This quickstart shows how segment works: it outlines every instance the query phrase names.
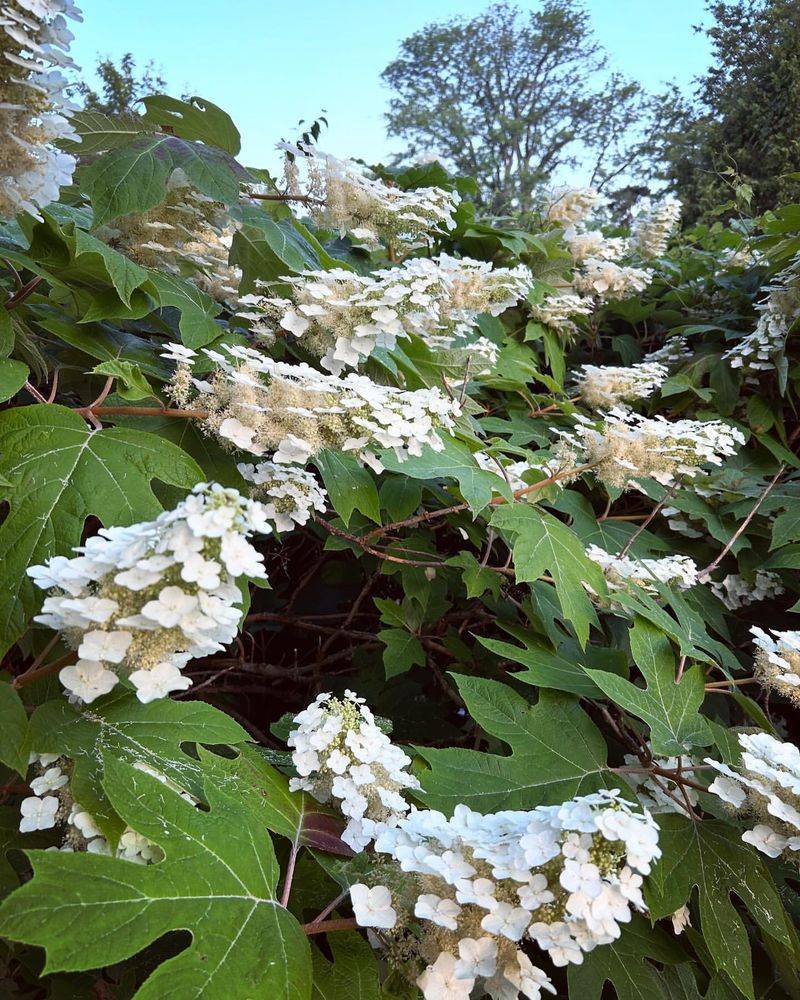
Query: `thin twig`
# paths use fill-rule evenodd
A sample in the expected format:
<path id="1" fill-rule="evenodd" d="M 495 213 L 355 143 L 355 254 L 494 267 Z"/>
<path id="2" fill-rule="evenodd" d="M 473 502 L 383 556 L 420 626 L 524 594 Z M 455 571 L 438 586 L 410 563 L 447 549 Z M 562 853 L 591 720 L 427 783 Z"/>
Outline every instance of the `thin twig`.
<path id="1" fill-rule="evenodd" d="M 700 571 L 697 577 L 698 582 L 713 572 L 731 549 L 738 539 L 745 531 L 769 493 L 777 483 L 785 469 L 785 465 L 782 464 L 762 493 L 749 513 L 716 558 L 710 564 Z"/>

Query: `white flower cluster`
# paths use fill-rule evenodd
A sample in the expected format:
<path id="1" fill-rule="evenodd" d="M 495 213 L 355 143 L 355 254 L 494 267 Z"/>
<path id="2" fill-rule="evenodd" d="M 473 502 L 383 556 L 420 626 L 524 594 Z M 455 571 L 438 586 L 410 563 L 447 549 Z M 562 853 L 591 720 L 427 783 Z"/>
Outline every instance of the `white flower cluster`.
<path id="1" fill-rule="evenodd" d="M 679 200 L 672 198 L 668 198 L 654 205 L 642 205 L 633 221 L 632 234 L 634 246 L 643 257 L 653 258 L 662 257 L 667 248 L 669 238 L 678 225 L 682 207 Z"/>
<path id="2" fill-rule="evenodd" d="M 618 488 L 629 488 L 631 477 L 651 477 L 668 486 L 678 477 L 692 478 L 706 474 L 705 465 L 721 466 L 724 457 L 731 456 L 745 441 L 744 435 L 736 428 L 721 421 L 696 421 L 687 419 L 670 422 L 660 416 L 648 418 L 624 408 L 615 407 L 607 412 L 599 423 L 579 414 L 575 415 L 576 427 L 574 432 L 560 431 L 563 441 L 557 456 L 567 464 L 576 460 L 594 465 L 595 476 Z"/>
<path id="3" fill-rule="evenodd" d="M 630 265 L 622 265 L 607 259 L 596 257 L 590 257 L 585 259 L 573 277 L 573 284 L 581 294 L 594 297 L 602 301 L 610 299 L 621 299 L 644 290 L 652 281 L 652 272 Z"/>
<path id="4" fill-rule="evenodd" d="M 80 12 L 71 0 L 5 0 L 0 7 L 0 188 L 0 219 L 9 219 L 24 211 L 38 217 L 38 209 L 58 200 L 60 187 L 70 184 L 76 161 L 74 157 L 56 149 L 58 139 L 79 140 L 67 117 L 75 108 L 66 97 L 67 80 L 60 70 L 75 67 L 67 52 L 73 37 L 67 26 L 67 18 L 80 20 Z"/>
<path id="5" fill-rule="evenodd" d="M 626 590 L 629 583 L 633 583 L 652 594 L 658 594 L 653 581 L 658 581 L 682 590 L 692 588 L 697 582 L 698 567 L 690 557 L 674 553 L 661 559 L 637 558 L 612 554 L 592 543 L 586 550 L 587 557 L 600 566 L 610 591 Z"/>
<path id="6" fill-rule="evenodd" d="M 338 375 L 346 367 L 356 367 L 378 347 L 393 349 L 399 337 L 415 334 L 435 347 L 440 338 L 466 338 L 480 313 L 498 316 L 526 294 L 533 281 L 530 272 L 523 266 L 493 269 L 490 263 L 444 255 L 434 258 L 411 258 L 399 266 L 361 275 L 340 268 L 308 272 L 281 280 L 292 288 L 292 299 L 248 297 L 248 301 L 278 322 L 282 329 L 301 339 L 305 348 L 321 358 L 323 368 Z"/>
<path id="7" fill-rule="evenodd" d="M 278 147 L 286 153 L 285 174 L 289 193 L 309 199 L 310 212 L 319 225 L 331 227 L 373 245 L 383 239 L 388 245 L 412 248 L 424 244 L 429 233 L 443 233 L 455 228 L 454 213 L 460 201 L 459 194 L 437 187 L 425 187 L 407 191 L 367 176 L 362 167 L 352 161 L 338 159 L 309 145 L 280 143 Z M 299 186 L 301 164 L 306 167 L 307 181 L 305 193 Z"/>
<path id="8" fill-rule="evenodd" d="M 667 366 L 671 366 L 692 357 L 692 352 L 689 347 L 686 338 L 678 335 L 667 340 L 662 347 L 645 355 L 643 359 L 643 363 L 650 363 L 657 362 Z"/>
<path id="9" fill-rule="evenodd" d="M 601 200 L 598 192 L 591 188 L 578 188 L 562 187 L 553 189 L 547 196 L 546 217 L 550 222 L 561 223 L 572 226 L 583 221 Z"/>
<path id="10" fill-rule="evenodd" d="M 783 631 L 770 629 L 771 635 L 757 626 L 751 626 L 751 632 L 758 651 L 755 657 L 755 674 L 768 687 L 787 697 L 796 704 L 800 705 L 800 631 Z"/>
<path id="11" fill-rule="evenodd" d="M 356 852 L 363 850 L 387 824 L 395 823 L 409 808 L 402 795 L 403 789 L 419 789 L 419 782 L 405 770 L 412 761 L 400 748 L 394 745 L 376 723 L 373 715 L 362 699 L 349 690 L 341 700 L 328 693 L 320 694 L 311 705 L 294 718 L 295 727 L 286 741 L 292 749 L 292 759 L 300 777 L 290 780 L 291 789 L 308 791 L 320 802 L 335 801 L 348 820 L 342 839 Z"/>
<path id="12" fill-rule="evenodd" d="M 578 391 L 583 401 L 588 407 L 595 409 L 633 403 L 639 400 L 647 398 L 660 388 L 668 376 L 668 370 L 663 364 L 656 362 L 644 362 L 628 366 L 605 366 L 583 365 L 578 374 Z"/>
<path id="13" fill-rule="evenodd" d="M 738 769 L 734 769 L 722 762 L 706 759 L 719 773 L 708 789 L 738 812 L 752 816 L 761 821 L 742 835 L 742 839 L 773 859 L 783 855 L 795 861 L 800 861 L 800 749 L 792 743 L 783 743 L 766 733 L 760 732 L 756 734 L 740 733 L 738 737 L 742 751 L 741 762 Z"/>
<path id="14" fill-rule="evenodd" d="M 564 235 L 565 242 L 574 262 L 580 264 L 590 258 L 597 258 L 605 260 L 620 260 L 629 250 L 629 244 L 627 240 L 619 237 L 613 238 L 608 238 L 599 230 L 594 230 L 579 228 L 569 228 Z"/>
<path id="15" fill-rule="evenodd" d="M 777 276 L 775 284 L 762 289 L 769 294 L 765 301 L 756 306 L 760 314 L 755 330 L 723 355 L 729 362 L 732 368 L 742 368 L 750 372 L 771 371 L 775 369 L 775 356 L 783 350 L 789 332 L 800 316 L 800 274 L 796 265 Z"/>
<path id="16" fill-rule="evenodd" d="M 77 558 L 58 556 L 27 571 L 39 588 L 53 589 L 35 620 L 61 632 L 66 643 L 77 651 L 77 662 L 62 669 L 58 677 L 69 693 L 87 703 L 111 691 L 118 681 L 118 672 L 126 673 L 136 689 L 139 700 L 146 703 L 192 685 L 180 671 L 191 658 L 209 655 L 222 649 L 236 637 L 241 596 L 235 581 L 240 576 L 264 578 L 263 556 L 247 541 L 252 532 L 270 532 L 262 506 L 218 485 L 199 484 L 174 510 L 163 512 L 156 520 L 125 527 L 104 528 L 77 550 Z"/>
<path id="17" fill-rule="evenodd" d="M 653 815 L 672 812 L 687 815 L 687 802 L 691 809 L 698 803 L 698 792 L 685 784 L 681 789 L 675 781 L 665 775 L 658 775 L 651 771 L 644 773 L 636 771 L 624 773 L 623 777 L 626 782 L 635 792 L 641 806 Z M 690 769 L 696 763 L 692 757 L 653 757 L 652 763 L 665 770 L 677 770 L 681 767 Z M 640 759 L 632 755 L 624 755 L 625 766 L 640 767 Z M 691 770 L 686 774 L 691 777 Z"/>
<path id="18" fill-rule="evenodd" d="M 740 574 L 730 574 L 720 581 L 714 581 L 710 582 L 710 588 L 717 598 L 730 610 L 736 610 L 746 605 L 770 599 L 784 593 L 784 588 L 778 575 L 770 571 L 757 569 L 753 581 L 748 580 Z"/>
<path id="19" fill-rule="evenodd" d="M 295 525 L 306 525 L 314 510 L 325 512 L 327 494 L 311 472 L 297 466 L 280 465 L 271 461 L 263 461 L 255 464 L 239 463 L 237 467 L 244 479 L 255 486 L 250 495 L 261 504 L 266 518 L 273 523 L 278 531 L 292 531 Z"/>
<path id="20" fill-rule="evenodd" d="M 19 832 L 25 833 L 63 827 L 64 837 L 61 846 L 49 849 L 71 852 L 78 851 L 106 855 L 112 855 L 111 847 L 91 814 L 73 800 L 69 787 L 72 760 L 62 755 L 31 753 L 30 760 L 36 775 L 29 783 L 34 794 L 21 800 Z M 158 846 L 128 827 L 122 833 L 115 853 L 116 857 L 139 864 L 155 863 L 163 858 L 163 853 Z"/>
<path id="21" fill-rule="evenodd" d="M 633 908 L 645 909 L 641 893 L 642 877 L 660 855 L 657 827 L 649 814 L 634 812 L 617 791 L 603 791 L 557 805 L 482 815 L 458 804 L 451 819 L 436 811 L 415 811 L 379 833 L 374 848 L 396 863 L 377 870 L 375 875 L 392 886 L 376 885 L 367 899 L 362 885 L 353 897 L 355 917 L 362 926 L 379 926 L 388 944 L 411 924 L 419 924 L 414 943 L 417 961 L 429 966 L 416 980 L 427 1000 L 444 996 L 465 1000 L 477 983 L 494 1000 L 511 1000 L 521 992 L 530 1000 L 538 999 L 541 988 L 552 989 L 543 971 L 533 967 L 518 945 L 526 937 L 534 941 L 557 966 L 582 962 L 584 952 L 617 939 Z"/>
<path id="22" fill-rule="evenodd" d="M 177 370 L 170 389 L 174 399 L 182 404 L 188 402 L 192 388 L 200 394 L 195 400 L 204 407 L 205 417 L 202 425 L 226 444 L 258 456 L 272 452 L 272 460 L 280 464 L 303 464 L 324 447 L 354 453 L 377 471 L 383 470 L 374 450 L 391 448 L 401 462 L 409 455 L 420 455 L 424 444 L 439 452 L 443 447 L 438 431 L 451 431 L 462 407 L 459 401 L 448 397 L 436 388 L 408 391 L 378 384 L 353 372 L 342 378 L 319 372 L 305 364 L 292 365 L 274 360 L 251 348 L 223 346 L 227 356 L 206 348 L 204 352 L 218 367 L 205 381 L 190 377 L 195 353 L 177 344 L 167 356 L 177 361 Z"/>
<path id="23" fill-rule="evenodd" d="M 166 271 L 172 274 L 190 276 L 195 284 L 218 301 L 237 303 L 241 271 L 227 262 L 234 231 L 224 206 L 198 191 L 182 169 L 175 169 L 167 182 L 164 200 L 149 211 L 126 215 L 99 229 L 96 234 L 109 245 L 141 265 Z"/>
<path id="24" fill-rule="evenodd" d="M 576 317 L 587 316 L 591 315 L 595 307 L 594 301 L 569 291 L 546 297 L 543 301 L 530 307 L 530 314 L 532 319 L 568 337 L 577 335 L 578 329 L 574 321 Z"/>

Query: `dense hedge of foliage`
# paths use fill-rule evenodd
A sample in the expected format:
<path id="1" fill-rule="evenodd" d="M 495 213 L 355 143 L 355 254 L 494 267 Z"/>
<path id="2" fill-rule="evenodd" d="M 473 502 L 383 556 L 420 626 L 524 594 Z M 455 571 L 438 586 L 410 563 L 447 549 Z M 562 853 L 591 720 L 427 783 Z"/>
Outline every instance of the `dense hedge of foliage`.
<path id="1" fill-rule="evenodd" d="M 18 95 L 4 113 L 29 140 L 0 186 L 0 390 L 0 486 L 3 490 L 0 721 L 4 996 L 239 998 L 515 997 L 782 998 L 798 997 L 797 862 L 800 855 L 800 752 L 792 742 L 800 690 L 797 569 L 800 564 L 796 326 L 800 310 L 800 205 L 681 233 L 676 202 L 640 206 L 631 231 L 613 228 L 591 190 L 544 192 L 529 224 L 475 218 L 472 182 L 431 163 L 389 175 L 323 156 L 316 127 L 286 153 L 285 180 L 236 163 L 240 136 L 227 114 L 207 101 L 148 97 L 142 116 L 114 119 L 89 110 L 47 127 L 41 102 L 28 120 Z"/>

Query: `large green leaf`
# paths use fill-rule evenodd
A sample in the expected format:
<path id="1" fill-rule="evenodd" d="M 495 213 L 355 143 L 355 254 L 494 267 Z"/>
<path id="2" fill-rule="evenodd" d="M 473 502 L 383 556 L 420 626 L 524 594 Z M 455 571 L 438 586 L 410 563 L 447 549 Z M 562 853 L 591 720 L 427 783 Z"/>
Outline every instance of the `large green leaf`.
<path id="1" fill-rule="evenodd" d="M 744 905 L 763 933 L 786 946 L 792 946 L 791 927 L 779 895 L 763 860 L 753 848 L 741 842 L 738 831 L 730 825 L 712 820 L 693 822 L 676 814 L 659 816 L 660 844 L 663 855 L 645 886 L 645 897 L 653 920 L 667 916 L 689 901 L 695 886 L 698 890 L 700 921 L 704 940 L 717 969 L 726 973 L 740 991 L 752 999 L 754 995 L 750 949 L 746 927 L 731 899 L 734 894 Z"/>
<path id="2" fill-rule="evenodd" d="M 601 734 L 573 697 L 542 690 L 538 703 L 533 706 L 507 686 L 495 681 L 454 674 L 461 695 L 472 718 L 486 732 L 508 744 L 511 749 L 509 757 L 458 748 L 436 749 L 417 747 L 431 769 L 420 774 L 427 806 L 449 812 L 460 802 L 485 813 L 500 809 L 527 809 L 539 804 L 560 802 L 574 795 L 620 784 L 606 768 L 606 744 Z"/>
<path id="3" fill-rule="evenodd" d="M 47 957 L 44 973 L 92 969 L 125 960 L 172 930 L 189 930 L 193 943 L 157 967 L 136 993 L 137 1000 L 202 997 L 206 1000 L 244 1000 L 268 996 L 277 1000 L 308 1000 L 311 989 L 309 944 L 294 916 L 275 900 L 279 871 L 271 841 L 258 814 L 210 780 L 204 788 L 209 811 L 200 811 L 155 778 L 108 756 L 105 761 L 105 790 L 116 811 L 138 832 L 156 842 L 166 854 L 164 860 L 151 867 L 85 853 L 29 851 L 35 877 L 8 899 L 0 910 L 0 929 L 8 938 L 44 947 Z"/>
<path id="4" fill-rule="evenodd" d="M 124 215 L 146 211 L 161 203 L 165 196 L 167 181 L 174 170 L 180 168 L 201 193 L 215 200 L 229 204 L 237 200 L 240 182 L 249 176 L 246 171 L 221 149 L 167 134 L 138 135 L 124 146 L 119 146 L 99 157 L 81 172 L 80 181 L 89 195 L 94 213 L 94 226 L 98 227 Z"/>
<path id="5" fill-rule="evenodd" d="M 0 556 L 4 569 L 0 601 L 0 650 L 5 650 L 23 633 L 27 620 L 41 601 L 26 573 L 27 568 L 57 554 L 67 554 L 79 543 L 86 518 L 94 513 L 105 525 L 127 525 L 156 516 L 162 510 L 150 486 L 153 479 L 188 489 L 204 478 L 198 465 L 180 448 L 154 435 L 122 426 L 93 432 L 79 415 L 63 406 L 43 404 L 16 408 L 0 413 L 0 472 L 11 484 L 4 494 L 11 508 L 0 529 Z"/>
<path id="6" fill-rule="evenodd" d="M 268 762 L 258 747 L 238 746 L 236 757 L 232 758 L 199 750 L 204 772 L 220 781 L 229 794 L 235 794 L 237 800 L 247 804 L 254 814 L 260 814 L 266 828 L 290 840 L 293 844 L 317 849 L 336 854 L 349 856 L 353 852 L 339 839 L 344 826 L 341 816 L 303 792 L 289 791 L 289 779 Z"/>
<path id="7" fill-rule="evenodd" d="M 27 770 L 28 761 L 25 743 L 28 726 L 28 716 L 17 691 L 8 683 L 0 681 L 0 761 L 24 777 Z"/>
<path id="8" fill-rule="evenodd" d="M 245 207 L 242 211 L 243 223 L 235 234 L 231 245 L 230 263 L 239 266 L 243 272 L 239 290 L 246 293 L 255 290 L 257 281 L 274 282 L 286 275 L 296 274 L 306 270 L 317 270 L 324 266 L 317 249 L 304 236 L 292 219 L 273 220 L 263 211 Z"/>
<path id="9" fill-rule="evenodd" d="M 620 706 L 644 721 L 650 726 L 652 747 L 655 754 L 669 756 L 682 754 L 694 747 L 713 744 L 713 737 L 705 720 L 698 711 L 705 697 L 705 675 L 700 665 L 695 665 L 684 671 L 679 683 L 675 683 L 676 665 L 669 639 L 650 622 L 643 618 L 637 618 L 630 633 L 632 654 L 647 683 L 644 689 L 618 676 L 602 671 L 588 671 L 591 678 L 601 689 Z"/>
<path id="10" fill-rule="evenodd" d="M 324 449 L 312 459 L 319 470 L 332 505 L 347 528 L 355 509 L 376 523 L 381 524 L 380 502 L 374 478 L 358 461 L 352 453 L 339 452 L 329 449 Z"/>
<path id="11" fill-rule="evenodd" d="M 516 582 L 533 582 L 546 572 L 552 576 L 557 594 L 565 617 L 571 622 L 582 647 L 587 642 L 590 626 L 597 624 L 597 617 L 585 586 L 589 585 L 596 594 L 603 595 L 607 591 L 601 568 L 586 556 L 585 549 L 572 530 L 551 515 L 527 503 L 522 502 L 502 506 L 493 514 L 491 526 L 511 536 Z"/>
<path id="12" fill-rule="evenodd" d="M 333 960 L 332 964 L 315 948 L 313 952 L 313 986 L 312 995 L 315 1000 L 379 1000 L 383 996 L 380 985 L 376 960 L 372 948 L 363 937 L 356 933 L 331 935 L 329 946 Z"/>
<path id="13" fill-rule="evenodd" d="M 576 1000 L 600 1000 L 606 981 L 614 986 L 618 1000 L 678 1000 L 667 988 L 664 976 L 648 959 L 671 964 L 686 961 L 688 957 L 674 941 L 658 928 L 651 928 L 642 917 L 635 916 L 630 924 L 623 928 L 621 937 L 607 945 L 602 945 L 583 957 L 581 965 L 570 965 L 568 975 L 570 997 Z"/>
<path id="14" fill-rule="evenodd" d="M 519 637 L 525 641 L 525 646 L 521 647 L 508 642 L 482 637 L 478 637 L 478 641 L 497 656 L 525 666 L 527 670 L 513 674 L 514 679 L 536 686 L 568 692 L 583 697 L 598 697 L 600 693 L 597 686 L 588 675 L 583 665 L 573 659 L 558 654 L 549 649 L 544 641 L 531 637 Z"/>
<path id="15" fill-rule="evenodd" d="M 507 483 L 501 475 L 481 468 L 468 448 L 452 437 L 441 435 L 444 446 L 443 451 L 434 451 L 428 446 L 423 447 L 421 456 L 411 456 L 400 462 L 391 451 L 380 456 L 386 469 L 417 479 L 430 480 L 440 478 L 450 478 L 456 481 L 463 497 L 474 513 L 478 513 L 488 505 L 493 495 L 501 495 L 510 500 L 512 495 Z"/>
<path id="16" fill-rule="evenodd" d="M 70 784 L 72 794 L 96 819 L 109 838 L 114 840 L 123 828 L 103 792 L 101 764 L 104 753 L 117 759 L 145 765 L 156 770 L 195 796 L 202 795 L 202 775 L 196 758 L 182 750 L 182 744 L 193 741 L 209 744 L 238 744 L 249 739 L 248 734 L 229 716 L 205 703 L 164 699 L 142 704 L 129 689 L 118 688 L 108 696 L 80 709 L 62 698 L 44 703 L 32 715 L 27 739 L 27 748 L 38 753 L 61 753 L 73 760 Z"/>
<path id="17" fill-rule="evenodd" d="M 203 98 L 194 96 L 182 101 L 165 95 L 151 95 L 141 98 L 146 110 L 141 120 L 155 127 L 168 126 L 170 132 L 184 139 L 201 141 L 207 145 L 216 146 L 235 157 L 239 153 L 241 146 L 241 137 L 230 116 L 215 104 Z"/>

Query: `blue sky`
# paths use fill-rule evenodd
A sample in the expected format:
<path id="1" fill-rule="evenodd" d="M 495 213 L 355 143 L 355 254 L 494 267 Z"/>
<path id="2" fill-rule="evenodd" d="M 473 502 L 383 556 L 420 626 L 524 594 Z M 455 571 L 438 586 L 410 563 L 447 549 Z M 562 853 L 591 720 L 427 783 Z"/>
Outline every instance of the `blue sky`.
<path id="1" fill-rule="evenodd" d="M 129 50 L 141 64 L 153 59 L 168 82 L 169 93 L 190 92 L 210 99 L 230 113 L 243 135 L 243 163 L 274 168 L 277 162 L 273 144 L 282 137 L 294 138 L 298 119 L 312 119 L 325 107 L 330 126 L 320 145 L 330 153 L 379 161 L 397 147 L 386 139 L 383 118 L 390 93 L 379 80 L 382 69 L 395 57 L 402 39 L 432 21 L 477 14 L 488 5 L 487 0 L 314 0 L 250 2 L 243 0 L 138 0 L 134 3 L 118 3 L 113 0 L 80 0 L 85 22 L 75 26 L 74 58 L 82 67 L 93 67 L 98 55 L 117 57 Z M 707 66 L 709 52 L 706 37 L 692 32 L 692 26 L 705 20 L 703 0 L 586 0 L 598 38 L 608 51 L 614 67 L 654 89 L 671 78 L 686 86 Z M 522 9 L 535 9 L 535 0 L 520 0 Z"/>

